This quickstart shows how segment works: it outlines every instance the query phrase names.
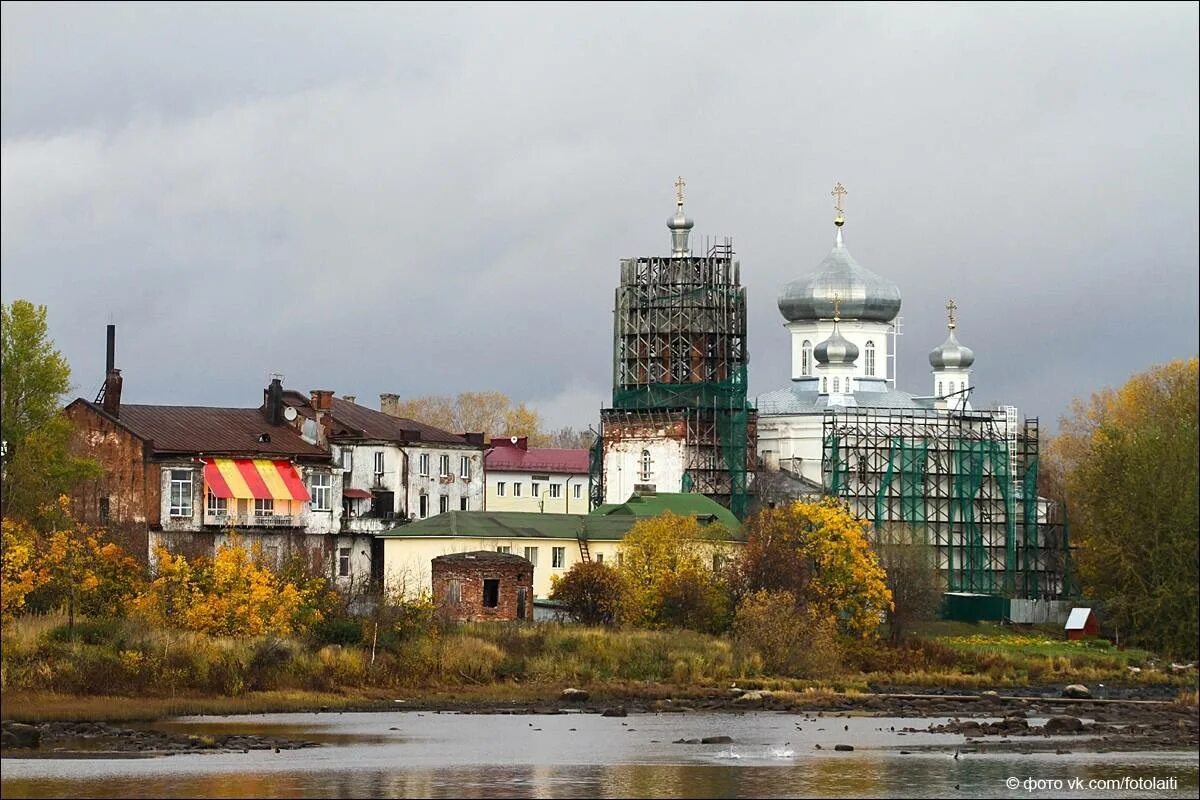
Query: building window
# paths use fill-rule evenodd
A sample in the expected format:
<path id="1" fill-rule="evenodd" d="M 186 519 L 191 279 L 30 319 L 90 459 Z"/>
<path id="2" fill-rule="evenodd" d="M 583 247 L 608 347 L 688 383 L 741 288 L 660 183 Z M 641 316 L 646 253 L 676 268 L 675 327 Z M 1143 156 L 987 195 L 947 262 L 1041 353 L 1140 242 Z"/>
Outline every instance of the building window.
<path id="1" fill-rule="evenodd" d="M 875 344 L 870 340 L 865 343 L 865 375 L 872 377 L 875 375 Z"/>
<path id="2" fill-rule="evenodd" d="M 353 461 L 353 451 L 349 449 L 343 449 L 341 452 L 341 463 L 342 471 L 347 472 L 352 471 Z"/>
<path id="3" fill-rule="evenodd" d="M 938 381 L 937 386 L 937 394 L 939 397 L 943 396 L 943 383 L 940 381 Z"/>
<path id="4" fill-rule="evenodd" d="M 565 547 L 552 547 L 552 568 L 561 569 L 565 567 Z"/>
<path id="5" fill-rule="evenodd" d="M 227 499 L 217 497 L 209 490 L 207 494 L 206 504 L 208 513 L 215 516 L 223 516 L 227 514 Z"/>
<path id="6" fill-rule="evenodd" d="M 550 498 L 556 499 L 561 497 L 561 493 L 562 485 L 559 483 L 550 483 Z"/>
<path id="7" fill-rule="evenodd" d="M 505 496 L 505 482 L 500 481 L 496 483 L 496 494 L 499 498 Z"/>
<path id="8" fill-rule="evenodd" d="M 310 483 L 311 509 L 315 511 L 331 511 L 331 475 L 326 472 L 312 472 L 310 476 Z"/>
<path id="9" fill-rule="evenodd" d="M 581 484 L 576 484 L 573 488 L 573 495 L 574 499 L 581 499 Z"/>
<path id="10" fill-rule="evenodd" d="M 460 464 L 459 477 L 465 479 L 470 479 L 470 458 L 466 456 L 460 456 Z"/>
<path id="11" fill-rule="evenodd" d="M 649 450 L 643 450 L 641 454 L 639 476 L 642 481 L 647 482 L 651 480 L 651 468 L 652 462 Z"/>
<path id="12" fill-rule="evenodd" d="M 597 553 L 596 556 L 596 562 L 600 564 L 604 564 L 604 554 L 602 553 Z"/>
<path id="13" fill-rule="evenodd" d="M 483 606 L 486 608 L 495 608 L 498 606 L 499 594 L 499 579 L 485 579 L 483 582 Z"/>
<path id="14" fill-rule="evenodd" d="M 524 557 L 535 567 L 537 566 L 538 556 L 538 547 L 535 546 L 531 547 L 528 546 L 524 548 Z"/>
<path id="15" fill-rule="evenodd" d="M 852 382 L 851 384 L 852 379 L 848 376 L 846 380 L 845 390 L 848 395 L 852 392 Z"/>
<path id="16" fill-rule="evenodd" d="M 839 384 L 839 378 L 834 376 L 833 381 L 833 393 L 840 393 Z"/>
<path id="17" fill-rule="evenodd" d="M 447 591 L 448 601 L 451 603 L 458 604 L 461 600 L 461 582 L 457 579 L 451 579 L 448 583 Z"/>
<path id="18" fill-rule="evenodd" d="M 828 393 L 828 378 L 823 376 L 822 381 L 822 393 Z"/>
<path id="19" fill-rule="evenodd" d="M 443 455 L 439 456 L 439 476 L 450 476 L 450 455 Z"/>
<path id="20" fill-rule="evenodd" d="M 468 511 L 468 498 L 464 496 L 460 498 L 460 511 Z"/>
<path id="21" fill-rule="evenodd" d="M 446 495 L 441 495 L 439 499 L 439 513 L 445 513 L 449 511 L 449 497 Z"/>
<path id="22" fill-rule="evenodd" d="M 513 490 L 513 497 L 522 497 L 522 482 L 513 482 L 512 488 Z"/>
<path id="23" fill-rule="evenodd" d="M 385 471 L 384 466 L 384 455 L 383 451 L 376 451 L 374 454 L 374 473 L 377 478 L 383 476 Z"/>
<path id="24" fill-rule="evenodd" d="M 99 509 L 98 507 L 99 520 L 102 524 L 108 522 L 110 518 L 110 498 L 104 497 L 99 499 Z"/>
<path id="25" fill-rule="evenodd" d="M 540 497 L 540 482 L 531 482 L 531 496 L 535 498 Z"/>
<path id="26" fill-rule="evenodd" d="M 806 376 L 811 375 L 812 367 L 812 361 L 813 347 L 811 341 L 806 339 L 802 342 L 801 357 L 801 375 Z"/>
<path id="27" fill-rule="evenodd" d="M 425 518 L 428 516 L 428 494 L 421 494 L 419 497 L 419 518 Z"/>
<path id="28" fill-rule="evenodd" d="M 511 554 L 511 546 L 496 546 L 496 553 Z"/>
<path id="29" fill-rule="evenodd" d="M 261 517 L 271 516 L 274 514 L 273 499 L 255 499 L 255 517 Z"/>
<path id="30" fill-rule="evenodd" d="M 419 475 L 424 476 L 429 476 L 430 472 L 430 456 L 426 452 L 419 455 Z"/>
<path id="31" fill-rule="evenodd" d="M 338 552 L 338 577 L 348 577 L 350 574 L 350 564 L 351 548 L 347 547 L 341 547 Z"/>
<path id="32" fill-rule="evenodd" d="M 192 517 L 192 495 L 193 487 L 191 470 L 170 470 L 170 509 L 169 513 L 171 517 Z"/>

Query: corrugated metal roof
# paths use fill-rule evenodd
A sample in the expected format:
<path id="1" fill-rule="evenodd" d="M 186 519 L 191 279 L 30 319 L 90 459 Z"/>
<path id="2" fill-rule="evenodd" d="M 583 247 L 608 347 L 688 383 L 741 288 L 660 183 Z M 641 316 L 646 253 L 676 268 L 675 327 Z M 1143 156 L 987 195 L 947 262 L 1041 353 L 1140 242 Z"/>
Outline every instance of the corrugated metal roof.
<path id="1" fill-rule="evenodd" d="M 414 420 L 396 417 L 335 397 L 332 401 L 332 412 L 335 434 L 338 428 L 348 428 L 365 438 L 384 441 L 403 442 L 415 441 L 464 445 L 469 444 L 464 436 L 452 433 Z"/>
<path id="2" fill-rule="evenodd" d="M 540 538 L 575 539 L 584 533 L 588 539 L 607 540 L 620 540 L 638 520 L 633 516 L 609 517 L 588 515 L 517 512 L 449 511 L 426 519 L 403 525 L 382 532 L 376 536 L 404 538 L 431 537 L 504 538 Z"/>
<path id="3" fill-rule="evenodd" d="M 825 409 L 830 408 L 828 395 L 823 395 L 815 391 L 802 391 L 788 387 L 759 395 L 756 403 L 760 416 L 818 413 L 823 413 Z M 906 392 L 890 389 L 886 391 L 856 391 L 852 393 L 853 405 L 862 408 L 911 409 L 915 412 L 932 412 L 933 410 Z"/>
<path id="4" fill-rule="evenodd" d="M 592 513 L 608 516 L 654 517 L 666 512 L 670 512 L 679 516 L 694 517 L 719 522 L 731 531 L 735 531 L 740 527 L 740 523 L 731 511 L 705 495 L 696 493 L 660 493 L 652 495 L 634 496 L 624 503 L 601 506 Z"/>
<path id="5" fill-rule="evenodd" d="M 589 471 L 589 453 L 588 449 L 534 448 L 523 449 L 519 447 L 498 445 L 493 447 L 486 455 L 486 469 L 493 471 L 509 471 L 584 474 Z"/>
<path id="6" fill-rule="evenodd" d="M 259 409 L 121 404 L 119 422 L 138 437 L 152 441 L 156 452 L 246 455 L 295 456 L 329 458 L 329 452 L 303 440 L 293 429 L 285 425 L 270 425 Z M 94 411 L 107 417 L 104 411 L 94 404 L 80 399 Z M 269 434 L 269 441 L 259 441 L 261 434 Z"/>

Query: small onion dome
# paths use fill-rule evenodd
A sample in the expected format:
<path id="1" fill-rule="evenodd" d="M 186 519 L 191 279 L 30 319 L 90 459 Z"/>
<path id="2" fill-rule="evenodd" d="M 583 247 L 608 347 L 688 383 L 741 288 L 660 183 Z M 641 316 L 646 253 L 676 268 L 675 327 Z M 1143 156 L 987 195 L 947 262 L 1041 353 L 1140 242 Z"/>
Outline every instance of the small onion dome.
<path id="1" fill-rule="evenodd" d="M 692 219 L 685 216 L 682 205 L 677 205 L 677 210 L 674 216 L 668 219 L 667 224 L 669 229 L 673 231 L 690 230 L 694 227 L 694 223 Z"/>
<path id="2" fill-rule="evenodd" d="M 814 356 L 819 364 L 832 366 L 852 366 L 856 361 L 859 355 L 859 349 L 854 343 L 843 337 L 835 320 L 834 328 L 829 338 L 819 343 L 814 349 Z"/>
<path id="3" fill-rule="evenodd" d="M 972 350 L 962 345 L 957 339 L 953 328 L 951 328 L 948 337 L 944 343 L 930 351 L 929 361 L 934 370 L 951 369 L 967 369 L 973 364 L 975 357 Z"/>
<path id="4" fill-rule="evenodd" d="M 835 247 L 814 272 L 785 284 L 778 298 L 778 307 L 783 317 L 789 322 L 808 322 L 832 318 L 834 296 L 840 297 L 842 319 L 889 322 L 898 315 L 901 307 L 901 295 L 897 285 L 858 264 L 842 242 L 841 225 L 838 225 Z"/>

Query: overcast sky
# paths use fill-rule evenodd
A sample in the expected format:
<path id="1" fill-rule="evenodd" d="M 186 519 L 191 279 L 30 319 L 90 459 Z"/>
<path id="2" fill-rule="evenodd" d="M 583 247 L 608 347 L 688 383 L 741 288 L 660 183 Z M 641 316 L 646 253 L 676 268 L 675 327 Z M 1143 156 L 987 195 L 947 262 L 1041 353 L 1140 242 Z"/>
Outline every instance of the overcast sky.
<path id="1" fill-rule="evenodd" d="M 931 388 L 927 352 L 945 338 L 943 304 L 952 296 L 960 308 L 959 340 L 976 350 L 977 407 L 1004 401 L 1051 424 L 1071 401 L 1157 363 L 1198 352 L 1197 4 L 1063 5 L 434 5 L 5 5 L 2 28 L 2 297 L 47 304 L 52 336 L 73 367 L 74 391 L 91 399 L 103 378 L 105 324 L 115 321 L 126 402 L 252 406 L 273 371 L 294 389 L 329 388 L 377 406 L 380 391 L 409 395 L 495 388 L 537 406 L 551 424 L 592 425 L 611 388 L 611 313 L 620 257 L 668 254 L 674 178 L 684 175 L 697 236 L 733 236 L 748 294 L 751 390 L 756 394 L 788 383 L 790 344 L 775 302 L 781 285 L 814 269 L 833 245 L 831 186 L 848 187 L 846 245 L 862 265 L 899 283 L 903 298 L 899 388 L 923 395 Z"/>

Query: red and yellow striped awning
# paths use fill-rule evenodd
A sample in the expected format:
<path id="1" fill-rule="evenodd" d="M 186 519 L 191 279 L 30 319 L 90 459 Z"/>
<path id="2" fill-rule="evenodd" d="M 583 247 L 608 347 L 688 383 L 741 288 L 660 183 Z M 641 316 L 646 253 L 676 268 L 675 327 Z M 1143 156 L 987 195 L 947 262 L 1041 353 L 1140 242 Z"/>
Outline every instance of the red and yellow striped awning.
<path id="1" fill-rule="evenodd" d="M 262 499 L 308 501 L 310 497 L 303 482 L 290 462 L 261 459 L 213 459 L 205 461 L 204 476 L 210 490 L 217 498 Z"/>

